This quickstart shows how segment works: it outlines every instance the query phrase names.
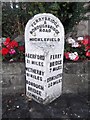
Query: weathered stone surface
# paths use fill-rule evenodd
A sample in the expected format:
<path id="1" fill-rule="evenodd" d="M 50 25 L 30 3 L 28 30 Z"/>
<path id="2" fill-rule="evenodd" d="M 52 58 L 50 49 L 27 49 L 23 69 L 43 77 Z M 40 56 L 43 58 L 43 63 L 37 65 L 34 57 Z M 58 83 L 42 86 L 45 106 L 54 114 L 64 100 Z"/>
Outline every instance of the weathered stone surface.
<path id="1" fill-rule="evenodd" d="M 77 93 L 77 94 L 81 92 L 86 92 L 87 94 L 88 90 L 88 74 L 76 74 L 78 75 L 74 74 L 68 74 L 64 73 L 63 78 L 63 93 L 66 93 L 64 92 L 69 93 Z"/>
<path id="2" fill-rule="evenodd" d="M 78 63 L 65 63 L 64 66 L 64 73 L 71 74 L 79 74 L 88 73 L 88 62 L 82 62 Z"/>
<path id="3" fill-rule="evenodd" d="M 0 119 L 2 119 L 2 108 L 0 108 Z"/>
<path id="4" fill-rule="evenodd" d="M 88 62 L 88 68 L 87 66 L 88 70 L 88 74 L 90 71 L 90 62 Z"/>
<path id="5" fill-rule="evenodd" d="M 89 76 L 90 68 L 90 62 L 80 62 L 78 63 L 64 63 L 64 67 L 63 80 L 63 93 L 75 93 L 90 92 L 89 90 L 90 84 L 90 74 Z M 4 94 L 7 93 L 13 92 L 14 93 L 23 91 L 24 93 L 25 89 L 25 68 L 24 63 L 3 63 L 3 73 L 5 74 L 0 73 L 0 78 L 4 78 L 0 81 L 0 85 L 4 86 L 3 87 L 2 89 Z M 15 90 L 12 89 L 16 88 L 15 89 Z M 10 72 L 11 70 L 11 74 Z"/>
<path id="6" fill-rule="evenodd" d="M 2 73 L 2 62 L 0 60 L 0 73 Z"/>
<path id="7" fill-rule="evenodd" d="M 88 34 L 88 20 L 84 20 L 80 21 L 80 22 L 76 27 L 77 32 L 77 36 L 84 36 Z"/>
<path id="8" fill-rule="evenodd" d="M 78 85 L 76 84 L 80 85 L 79 84 L 87 83 L 88 81 L 88 74 L 80 74 L 82 75 L 78 74 L 80 75 L 72 74 L 64 74 L 63 77 L 63 83 L 66 84 L 74 85 L 74 84 Z M 71 80 L 72 80 L 72 81 L 71 82 Z"/>
<path id="9" fill-rule="evenodd" d="M 25 83 L 25 77 L 22 73 L 22 75 L 13 75 L 3 74 L 2 76 L 3 82 L 2 83 L 2 87 L 9 87 L 14 85 L 18 86 L 16 85 L 24 85 Z"/>
<path id="10" fill-rule="evenodd" d="M 6 63 L 2 64 L 2 73 L 5 74 L 22 74 L 23 73 L 24 75 L 25 65 L 23 64 L 18 62 L 16 63 Z"/>
<path id="11" fill-rule="evenodd" d="M 25 92 L 25 86 L 23 85 L 24 86 L 19 85 L 21 86 L 17 85 L 17 87 L 15 84 L 15 86 L 3 88 L 2 90 L 2 94 L 5 95 L 10 94 L 21 93 L 22 91 Z"/>
<path id="12" fill-rule="evenodd" d="M 18 42 L 25 42 L 24 37 L 24 35 L 17 35 L 19 36 L 14 39 Z"/>
<path id="13" fill-rule="evenodd" d="M 51 102 L 60 96 L 62 92 L 62 76 L 63 68 L 62 70 L 63 63 L 64 45 L 64 28 L 61 22 L 58 18 L 53 15 L 49 13 L 42 13 L 44 14 L 39 14 L 35 15 L 32 19 L 30 19 L 26 25 L 25 30 L 25 57 L 26 75 L 27 84 L 26 85 L 26 95 L 32 97 L 36 101 L 43 104 L 46 104 Z M 40 76 L 42 80 L 36 78 L 39 75 Z M 36 77 L 34 77 L 30 77 L 30 75 L 31 75 Z M 41 86 L 42 88 L 37 87 L 37 86 Z M 39 72 L 34 72 L 34 71 L 38 71 Z"/>

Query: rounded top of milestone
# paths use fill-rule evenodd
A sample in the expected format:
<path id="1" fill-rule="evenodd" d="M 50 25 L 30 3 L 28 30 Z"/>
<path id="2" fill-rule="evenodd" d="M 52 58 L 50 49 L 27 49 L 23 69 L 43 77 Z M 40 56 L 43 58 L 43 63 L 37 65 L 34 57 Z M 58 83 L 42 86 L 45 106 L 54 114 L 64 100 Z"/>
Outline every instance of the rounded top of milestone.
<path id="1" fill-rule="evenodd" d="M 49 13 L 41 13 L 36 15 L 31 19 L 30 19 L 26 25 L 25 30 L 25 43 L 29 43 L 30 41 L 30 43 L 37 44 L 37 46 L 42 44 L 42 46 L 54 46 L 54 44 L 62 43 L 62 42 L 64 39 L 64 28 L 60 20 L 55 16 Z"/>

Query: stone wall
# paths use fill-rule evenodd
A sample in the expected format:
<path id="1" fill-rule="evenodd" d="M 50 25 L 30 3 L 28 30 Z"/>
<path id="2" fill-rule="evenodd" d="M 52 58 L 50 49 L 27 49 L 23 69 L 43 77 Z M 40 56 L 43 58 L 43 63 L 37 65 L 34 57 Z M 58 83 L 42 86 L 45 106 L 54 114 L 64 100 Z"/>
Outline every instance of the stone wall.
<path id="1" fill-rule="evenodd" d="M 75 29 L 76 29 L 77 33 L 77 36 L 82 36 L 89 35 L 90 33 L 88 25 L 89 27 L 89 21 L 87 20 L 81 20 L 78 25 L 77 25 Z"/>
<path id="2" fill-rule="evenodd" d="M 84 14 L 83 16 L 82 12 L 80 16 L 86 17 L 86 19 L 82 18 L 79 22 L 76 22 L 78 23 L 74 25 L 71 32 L 70 32 L 65 35 L 66 37 L 66 38 L 71 36 L 72 37 L 76 37 L 74 38 L 81 36 L 83 36 L 90 35 L 90 26 L 89 28 L 90 22 L 90 11 L 88 10 L 90 7 L 90 3 L 88 2 L 86 2 L 83 7 L 84 7 L 85 11 L 88 11 L 84 13 Z"/>
<path id="3" fill-rule="evenodd" d="M 90 62 L 89 60 L 89 62 L 85 61 L 85 62 L 72 63 L 68 62 L 70 63 L 64 63 L 64 67 L 63 80 L 63 93 L 77 93 L 75 94 L 84 93 L 88 93 L 88 87 L 90 83 L 89 76 L 90 66 L 89 68 Z M 25 64 L 23 63 L 19 63 L 19 62 L 17 63 L 3 63 L 2 65 L 2 69 L 0 69 L 0 75 L 2 78 L 1 83 L 0 81 L 0 85 L 2 82 L 2 93 L 5 94 L 10 94 L 20 92 L 25 92 Z"/>
<path id="4" fill-rule="evenodd" d="M 86 20 L 82 19 L 79 23 L 80 24 L 76 25 L 75 30 L 76 28 L 77 33 L 77 36 L 81 36 L 90 35 L 90 30 L 89 26 L 90 22 L 90 12 L 88 11 L 84 14 L 84 18 L 85 17 L 89 18 Z M 83 6 L 85 10 L 89 9 L 90 5 L 90 3 L 85 3 L 84 6 Z M 82 14 L 81 13 L 81 15 L 82 15 Z"/>
<path id="5" fill-rule="evenodd" d="M 80 62 L 78 63 L 65 63 L 64 66 L 63 82 L 63 92 L 66 93 L 88 93 L 89 79 L 88 80 L 89 70 L 90 72 L 89 66 L 90 62 Z"/>
<path id="6" fill-rule="evenodd" d="M 21 92 L 25 90 L 25 68 L 24 63 L 20 63 L 16 62 L 18 63 L 3 63 L 2 66 L 2 93 L 4 94 L 8 93 L 12 93 Z"/>

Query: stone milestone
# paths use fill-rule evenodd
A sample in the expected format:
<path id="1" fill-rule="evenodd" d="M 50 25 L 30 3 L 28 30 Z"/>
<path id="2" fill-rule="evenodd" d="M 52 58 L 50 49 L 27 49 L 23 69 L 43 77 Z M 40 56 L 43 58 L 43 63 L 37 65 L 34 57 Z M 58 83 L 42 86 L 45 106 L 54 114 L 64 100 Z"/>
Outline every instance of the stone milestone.
<path id="1" fill-rule="evenodd" d="M 39 14 L 35 15 L 31 20 L 30 19 L 26 25 L 25 32 L 25 53 L 26 71 L 26 95 L 29 97 L 31 97 L 36 101 L 42 104 L 47 104 L 51 102 L 55 99 L 59 97 L 62 93 L 62 80 L 63 66 L 63 62 L 64 44 L 64 28 L 62 24 L 58 18 L 51 14 L 47 13 L 42 13 L 44 14 Z"/>

